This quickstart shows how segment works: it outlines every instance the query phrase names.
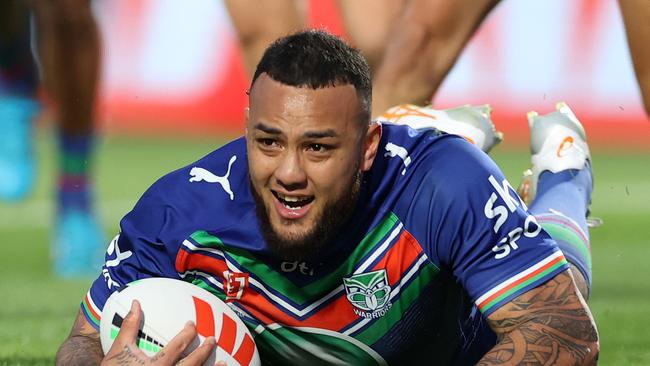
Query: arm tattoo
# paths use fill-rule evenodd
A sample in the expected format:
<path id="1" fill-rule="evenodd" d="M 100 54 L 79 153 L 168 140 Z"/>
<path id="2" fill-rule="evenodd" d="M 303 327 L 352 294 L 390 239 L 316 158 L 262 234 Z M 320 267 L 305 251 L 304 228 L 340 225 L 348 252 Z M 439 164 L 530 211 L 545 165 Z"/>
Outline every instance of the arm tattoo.
<path id="1" fill-rule="evenodd" d="M 573 276 L 576 286 L 580 292 L 585 301 L 588 301 L 589 297 L 589 287 L 585 278 L 582 273 L 578 268 L 578 267 L 571 263 L 569 263 L 570 265 L 571 272 Z"/>
<path id="2" fill-rule="evenodd" d="M 597 363 L 598 347 L 598 335 L 590 312 L 578 294 L 569 272 L 564 272 L 542 285 L 523 294 L 499 309 L 489 317 L 489 323 L 498 336 L 499 343 L 481 359 L 478 365 L 546 365 L 567 364 L 589 365 Z"/>
<path id="3" fill-rule="evenodd" d="M 99 333 L 91 326 L 87 322 L 83 314 L 79 313 L 68 338 L 62 345 L 57 353 L 56 361 L 57 365 L 99 365 L 103 357 L 103 354 L 99 338 Z"/>

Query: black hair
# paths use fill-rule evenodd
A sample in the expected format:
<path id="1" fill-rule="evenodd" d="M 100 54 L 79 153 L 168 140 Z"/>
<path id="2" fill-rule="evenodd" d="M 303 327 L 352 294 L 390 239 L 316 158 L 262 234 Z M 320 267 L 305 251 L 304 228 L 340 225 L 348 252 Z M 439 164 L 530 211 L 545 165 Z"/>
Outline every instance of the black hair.
<path id="1" fill-rule="evenodd" d="M 358 50 L 352 47 L 338 37 L 321 30 L 307 30 L 297 32 L 277 40 L 268 47 L 258 64 L 252 79 L 251 88 L 261 74 L 265 73 L 274 80 L 286 85 L 298 87 L 308 87 L 313 89 L 350 84 L 355 87 L 361 106 L 360 121 L 364 122 L 366 128 L 370 120 L 372 93 L 372 87 L 369 67 L 365 59 Z"/>

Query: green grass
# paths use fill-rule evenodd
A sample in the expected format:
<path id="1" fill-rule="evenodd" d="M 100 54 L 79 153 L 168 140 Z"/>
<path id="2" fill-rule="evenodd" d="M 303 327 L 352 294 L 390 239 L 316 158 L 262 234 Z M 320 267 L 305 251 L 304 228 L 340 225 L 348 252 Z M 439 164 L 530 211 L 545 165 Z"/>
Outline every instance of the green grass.
<path id="1" fill-rule="evenodd" d="M 92 280 L 65 281 L 52 277 L 49 259 L 49 233 L 53 219 L 52 193 L 56 152 L 52 139 L 47 131 L 40 131 L 37 148 L 39 166 L 39 177 L 32 195 L 26 201 L 10 204 L 0 202 L 0 296 L 7 302 L 0 309 L 0 365 L 51 365 L 58 347 L 67 335 L 78 310 L 80 302 Z M 168 171 L 189 163 L 221 144 L 222 140 L 199 139 L 178 141 L 172 139 L 106 138 L 98 144 L 96 167 L 97 195 L 100 199 L 97 204 L 108 239 L 117 233 L 119 219 L 131 209 L 142 192 L 159 177 Z"/>
<path id="2" fill-rule="evenodd" d="M 597 323 L 601 340 L 600 365 L 650 365 L 650 152 L 618 153 L 597 150 L 592 152 L 595 185 L 591 209 L 594 216 L 601 217 L 605 224 L 590 231 L 593 260 L 593 287 L 589 303 Z M 516 184 L 522 167 L 526 167 L 529 157 L 527 152 L 506 151 L 493 154 L 494 159 L 499 163 L 509 180 Z"/>
<path id="3" fill-rule="evenodd" d="M 594 285 L 590 304 L 601 332 L 601 365 L 650 365 L 650 229 L 650 153 L 623 153 L 601 152 L 596 149 L 593 154 L 596 185 L 592 208 L 593 214 L 605 219 L 605 226 L 592 230 L 594 270 Z M 32 196 L 25 201 L 14 204 L 0 203 L 0 293 L 5 302 L 0 309 L 0 365 L 29 365 L 52 364 L 56 350 L 67 335 L 81 299 L 92 280 L 64 281 L 51 276 L 48 257 L 49 233 L 53 216 L 51 198 L 56 150 L 47 131 L 41 131 L 38 138 L 39 178 Z M 223 142 L 218 139 L 157 139 L 112 137 L 103 140 L 99 145 L 96 168 L 98 207 L 108 238 L 117 232 L 119 218 L 132 207 L 141 193 L 162 174 L 195 160 Z M 514 185 L 518 182 L 521 171 L 528 166 L 528 152 L 498 148 L 493 156 Z"/>

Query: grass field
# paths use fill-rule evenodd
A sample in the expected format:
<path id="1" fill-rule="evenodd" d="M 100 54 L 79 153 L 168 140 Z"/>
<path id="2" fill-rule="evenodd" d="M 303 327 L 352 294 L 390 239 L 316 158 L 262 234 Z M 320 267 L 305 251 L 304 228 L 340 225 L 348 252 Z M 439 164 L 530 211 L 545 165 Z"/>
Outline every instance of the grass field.
<path id="1" fill-rule="evenodd" d="M 605 226 L 591 231 L 594 260 L 594 285 L 590 303 L 599 327 L 601 338 L 601 365 L 650 365 L 650 152 L 613 153 L 595 149 L 593 153 L 596 184 L 592 212 L 605 220 Z M 29 365 L 52 364 L 57 347 L 67 335 L 80 301 L 91 281 L 62 281 L 51 276 L 48 260 L 49 229 L 52 221 L 51 193 L 55 151 L 48 131 L 40 131 L 38 144 L 39 178 L 34 193 L 28 200 L 15 204 L 0 203 L 0 294 L 5 303 L 0 308 L 0 365 Z M 131 208 L 141 193 L 158 177 L 170 170 L 188 163 L 208 152 L 221 142 L 202 139 L 121 138 L 111 137 L 100 142 L 96 167 L 98 205 L 108 238 L 116 233 L 119 218 Z M 494 157 L 514 185 L 518 182 L 520 172 L 528 165 L 529 157 L 526 151 L 497 148 Z"/>

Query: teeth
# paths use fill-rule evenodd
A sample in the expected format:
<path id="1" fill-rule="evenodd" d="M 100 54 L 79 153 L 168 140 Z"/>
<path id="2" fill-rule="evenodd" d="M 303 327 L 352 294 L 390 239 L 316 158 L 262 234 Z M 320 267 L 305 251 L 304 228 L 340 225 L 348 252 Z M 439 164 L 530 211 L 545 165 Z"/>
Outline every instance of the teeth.
<path id="1" fill-rule="evenodd" d="M 303 198 L 288 196 L 283 195 L 279 193 L 277 194 L 279 198 L 287 202 L 296 202 L 305 201 L 309 199 L 306 197 Z"/>
<path id="2" fill-rule="evenodd" d="M 284 207 L 291 210 L 297 210 L 302 208 L 302 206 L 293 207 L 285 204 Z"/>

